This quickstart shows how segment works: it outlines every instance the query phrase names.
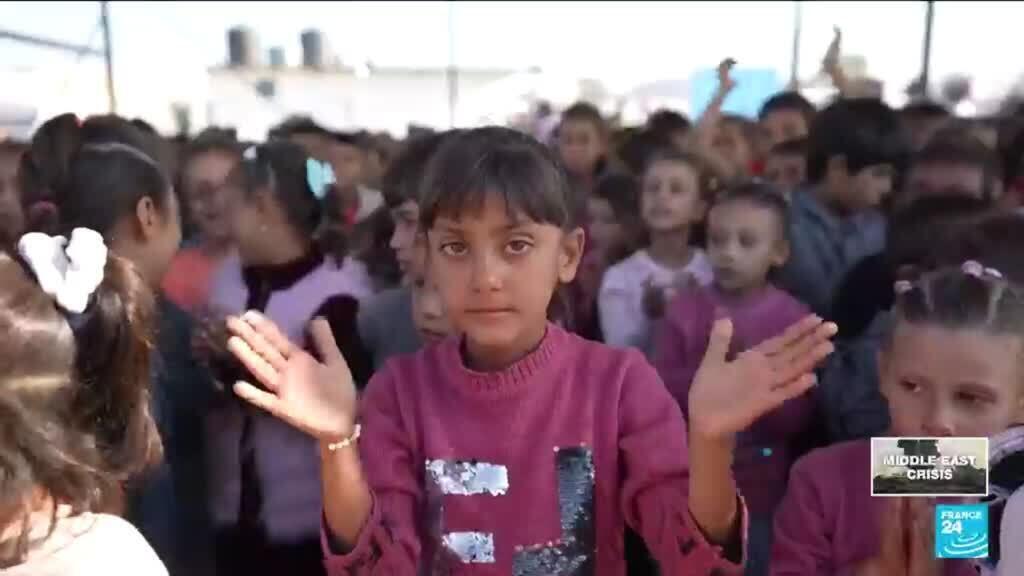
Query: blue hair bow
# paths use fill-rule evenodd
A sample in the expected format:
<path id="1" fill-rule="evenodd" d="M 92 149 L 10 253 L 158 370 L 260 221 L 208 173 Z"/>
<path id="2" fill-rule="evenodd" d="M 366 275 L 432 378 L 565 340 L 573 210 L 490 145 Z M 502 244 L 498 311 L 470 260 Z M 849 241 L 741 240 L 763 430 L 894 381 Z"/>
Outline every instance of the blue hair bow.
<path id="1" fill-rule="evenodd" d="M 330 165 L 312 158 L 308 158 L 306 164 L 306 174 L 309 187 L 317 199 L 323 199 L 327 191 L 328 187 L 336 182 L 336 178 Z"/>

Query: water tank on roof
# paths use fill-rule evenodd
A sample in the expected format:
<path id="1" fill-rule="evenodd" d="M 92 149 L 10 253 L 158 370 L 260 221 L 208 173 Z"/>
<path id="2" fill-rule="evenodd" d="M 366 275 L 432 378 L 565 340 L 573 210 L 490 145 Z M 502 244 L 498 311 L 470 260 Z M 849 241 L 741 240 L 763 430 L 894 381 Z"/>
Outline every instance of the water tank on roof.
<path id="1" fill-rule="evenodd" d="M 249 68 L 254 67 L 258 64 L 259 58 L 259 48 L 255 32 L 249 28 L 243 27 L 230 28 L 228 32 L 229 66 L 236 68 Z"/>
<path id="2" fill-rule="evenodd" d="M 302 32 L 301 41 L 303 57 L 303 66 L 307 68 L 318 69 L 323 69 L 326 64 L 325 48 L 322 35 L 319 30 L 312 29 Z"/>
<path id="3" fill-rule="evenodd" d="M 271 67 L 277 69 L 284 68 L 286 64 L 285 59 L 285 53 L 283 48 L 279 47 L 274 47 L 269 50 L 269 63 Z"/>

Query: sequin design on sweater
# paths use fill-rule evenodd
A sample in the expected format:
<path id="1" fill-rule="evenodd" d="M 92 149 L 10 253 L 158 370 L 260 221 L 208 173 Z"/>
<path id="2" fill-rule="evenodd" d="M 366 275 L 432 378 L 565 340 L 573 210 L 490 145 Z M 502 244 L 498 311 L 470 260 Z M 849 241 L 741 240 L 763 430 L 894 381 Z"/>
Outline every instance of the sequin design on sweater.
<path id="1" fill-rule="evenodd" d="M 429 508 L 435 517 L 430 518 L 430 525 L 435 527 L 442 546 L 437 552 L 434 564 L 434 574 L 445 573 L 444 566 L 453 560 L 466 564 L 493 564 L 495 560 L 495 548 L 493 534 L 482 532 L 444 532 L 443 517 L 443 496 L 463 496 L 480 495 L 501 496 L 506 494 L 509 488 L 508 471 L 505 466 L 473 461 L 455 461 L 434 459 L 426 462 Z"/>
<path id="2" fill-rule="evenodd" d="M 596 536 L 594 522 L 594 485 L 595 471 L 592 451 L 584 446 L 555 449 L 555 464 L 557 471 L 562 536 L 559 540 L 530 547 L 518 547 L 513 558 L 513 576 L 588 576 L 594 574 L 595 562 Z"/>

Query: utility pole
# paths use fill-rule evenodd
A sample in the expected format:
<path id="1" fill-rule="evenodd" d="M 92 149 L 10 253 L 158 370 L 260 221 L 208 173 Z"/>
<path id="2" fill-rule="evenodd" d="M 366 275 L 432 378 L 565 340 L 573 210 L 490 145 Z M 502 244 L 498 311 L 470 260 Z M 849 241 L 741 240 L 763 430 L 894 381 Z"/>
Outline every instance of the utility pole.
<path id="1" fill-rule="evenodd" d="M 930 61 L 934 13 L 934 2 L 931 0 L 926 1 L 926 15 L 924 37 L 924 43 L 922 53 L 922 62 L 920 80 L 921 88 L 921 95 L 924 96 L 928 94 L 928 90 L 930 71 Z"/>
<path id="2" fill-rule="evenodd" d="M 447 2 L 448 14 L 448 45 L 449 49 L 448 62 L 448 67 L 446 72 L 449 114 L 449 127 L 454 129 L 456 121 L 456 108 L 458 97 L 458 71 L 456 66 L 455 55 L 454 16 L 454 2 L 450 0 Z"/>
<path id="3" fill-rule="evenodd" d="M 794 17 L 791 62 L 790 85 L 792 90 L 799 90 L 799 53 L 802 30 L 802 15 L 801 0 L 794 1 Z"/>
<path id="4" fill-rule="evenodd" d="M 103 30 L 104 44 L 104 52 L 106 71 L 106 79 L 108 95 L 108 106 L 110 114 L 116 114 L 117 109 L 117 105 L 113 72 L 112 51 L 110 21 L 109 10 L 109 2 L 105 1 L 100 1 L 101 15 L 101 25 Z"/>

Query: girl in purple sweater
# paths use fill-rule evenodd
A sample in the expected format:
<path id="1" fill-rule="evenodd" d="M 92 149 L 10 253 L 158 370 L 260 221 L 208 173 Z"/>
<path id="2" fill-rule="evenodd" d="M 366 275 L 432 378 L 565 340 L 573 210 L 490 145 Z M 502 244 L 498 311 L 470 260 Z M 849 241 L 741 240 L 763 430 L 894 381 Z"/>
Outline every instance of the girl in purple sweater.
<path id="1" fill-rule="evenodd" d="M 358 334 L 356 320 L 360 302 L 371 294 L 371 284 L 364 265 L 354 258 L 330 251 L 322 224 L 327 216 L 325 203 L 333 178 L 328 166 L 310 158 L 299 145 L 279 140 L 249 147 L 228 177 L 223 191 L 229 210 L 235 253 L 227 258 L 212 278 L 210 309 L 225 315 L 257 309 L 275 322 L 285 334 L 301 343 L 307 323 L 314 317 L 325 318 L 334 337 L 345 346 L 356 383 L 367 382 L 371 366 Z M 229 392 L 215 402 L 204 419 L 208 460 L 208 499 L 216 540 L 216 557 L 219 574 L 293 573 L 311 576 L 323 572 L 320 560 L 320 464 L 318 444 L 308 436 L 233 397 Z M 219 381 L 229 384 L 248 377 L 237 363 L 214 355 L 214 369 Z"/>
<path id="2" fill-rule="evenodd" d="M 785 263 L 789 252 L 786 231 L 788 227 L 787 204 L 782 194 L 766 183 L 753 182 L 732 187 L 714 201 L 708 215 L 708 253 L 714 273 L 714 282 L 710 287 L 693 286 L 681 293 L 670 305 L 656 339 L 655 363 L 668 389 L 682 408 L 685 418 L 692 414 L 688 404 L 689 390 L 706 350 L 715 319 L 721 316 L 729 317 L 735 327 L 730 353 L 742 352 L 784 332 L 787 327 L 809 314 L 807 307 L 769 282 L 770 272 Z M 751 427 L 738 434 L 733 469 L 751 514 L 750 553 L 747 575 L 766 574 L 770 545 L 772 514 L 785 490 L 786 478 L 794 456 L 812 423 L 815 412 L 815 401 L 812 389 L 759 418 Z"/>
<path id="3" fill-rule="evenodd" d="M 624 575 L 623 532 L 627 523 L 642 536 L 667 575 L 739 574 L 742 562 L 746 511 L 731 475 L 733 436 L 762 414 L 813 386 L 812 367 L 830 352 L 834 327 L 812 317 L 733 362 L 725 361 L 732 324 L 720 322 L 689 399 L 695 409 L 689 430 L 657 375 L 637 351 L 615 350 L 568 333 L 545 320 L 556 285 L 573 280 L 584 242 L 566 177 L 551 153 L 532 138 L 504 128 L 483 128 L 460 133 L 444 143 L 427 172 L 420 200 L 429 271 L 458 336 L 389 362 L 373 379 L 359 403 L 347 365 L 320 321 L 311 326 L 323 361 L 300 351 L 261 315 L 252 313 L 228 321 L 234 336 L 229 345 L 265 388 L 236 383 L 237 394 L 320 440 L 323 474 L 326 565 L 331 574 L 411 575 L 421 573 L 548 575 Z"/>
<path id="4" fill-rule="evenodd" d="M 926 275 L 912 284 L 898 284 L 891 333 L 879 357 L 879 383 L 889 405 L 892 436 L 994 436 L 1024 418 L 1024 296 L 1016 285 L 1008 283 L 999 272 L 971 261 L 959 268 L 945 269 Z M 978 573 L 964 560 L 936 560 L 934 552 L 934 503 L 926 498 L 871 498 L 870 493 L 870 441 L 866 439 L 839 444 L 813 452 L 793 465 L 787 492 L 776 515 L 770 574 L 777 576 L 954 576 L 969 576 Z"/>

